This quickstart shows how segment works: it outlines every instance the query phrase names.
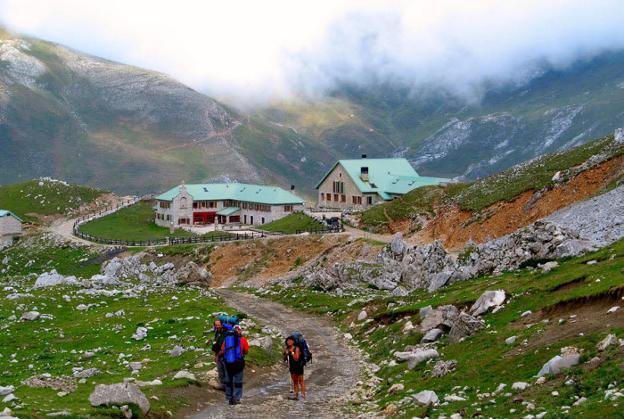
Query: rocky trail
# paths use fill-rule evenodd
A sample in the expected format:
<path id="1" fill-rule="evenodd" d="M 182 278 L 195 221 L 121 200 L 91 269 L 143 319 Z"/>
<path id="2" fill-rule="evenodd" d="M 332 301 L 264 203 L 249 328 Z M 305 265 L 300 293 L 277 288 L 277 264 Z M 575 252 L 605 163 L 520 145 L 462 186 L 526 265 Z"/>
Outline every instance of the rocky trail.
<path id="1" fill-rule="evenodd" d="M 262 372 L 250 378 L 249 366 L 246 371 L 245 386 L 241 405 L 230 406 L 224 401 L 223 393 L 211 394 L 206 401 L 208 405 L 199 411 L 186 416 L 192 418 L 245 418 L 306 417 L 323 418 L 352 417 L 343 408 L 345 401 L 344 397 L 355 387 L 360 375 L 361 358 L 358 352 L 346 345 L 340 332 L 332 326 L 331 321 L 315 316 L 296 311 L 275 302 L 223 289 L 218 291 L 227 304 L 247 314 L 265 325 L 269 325 L 284 334 L 297 330 L 304 334 L 311 347 L 314 357 L 312 362 L 306 368 L 307 399 L 296 401 L 287 400 L 291 384 L 286 366 Z"/>

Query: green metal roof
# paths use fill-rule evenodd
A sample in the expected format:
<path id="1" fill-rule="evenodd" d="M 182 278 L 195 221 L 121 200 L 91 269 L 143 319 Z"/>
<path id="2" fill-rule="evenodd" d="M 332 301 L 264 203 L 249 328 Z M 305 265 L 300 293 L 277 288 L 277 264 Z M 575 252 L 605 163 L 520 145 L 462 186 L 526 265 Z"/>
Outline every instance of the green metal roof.
<path id="1" fill-rule="evenodd" d="M 412 190 L 422 186 L 434 185 L 450 181 L 449 179 L 433 177 L 424 177 L 419 175 L 405 158 L 365 159 L 359 159 L 339 160 L 327 173 L 316 186 L 317 190 L 327 177 L 338 165 L 342 166 L 362 193 L 377 193 L 382 199 L 387 200 L 392 199 L 392 195 L 402 195 Z M 362 167 L 368 167 L 368 182 L 363 181 L 360 176 Z"/>
<path id="2" fill-rule="evenodd" d="M 295 205 L 304 204 L 303 200 L 292 193 L 276 186 L 267 186 L 237 183 L 224 183 L 222 184 L 195 184 L 185 185 L 186 189 L 193 198 L 194 201 L 203 201 L 232 200 L 272 205 L 291 204 Z M 170 201 L 179 193 L 180 186 L 176 186 L 168 191 L 156 197 L 157 200 Z"/>
<path id="3" fill-rule="evenodd" d="M 236 213 L 240 211 L 240 208 L 236 207 L 227 207 L 217 212 L 217 215 L 228 216 Z"/>
<path id="4" fill-rule="evenodd" d="M 22 220 L 22 219 L 12 212 L 8 210 L 6 210 L 0 209 L 0 217 L 12 216 L 21 222 Z"/>

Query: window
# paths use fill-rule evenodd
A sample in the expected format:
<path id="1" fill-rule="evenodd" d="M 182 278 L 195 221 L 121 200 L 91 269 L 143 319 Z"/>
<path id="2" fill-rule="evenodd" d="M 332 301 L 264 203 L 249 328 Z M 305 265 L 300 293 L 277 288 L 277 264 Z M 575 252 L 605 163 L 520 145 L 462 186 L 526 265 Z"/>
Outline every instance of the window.
<path id="1" fill-rule="evenodd" d="M 368 205 L 372 205 L 373 201 L 373 197 L 371 196 L 367 196 L 367 203 Z"/>
<path id="2" fill-rule="evenodd" d="M 160 208 L 166 209 L 170 208 L 170 202 L 160 201 L 159 200 L 159 204 Z"/>
<path id="3" fill-rule="evenodd" d="M 352 196 L 352 204 L 357 205 L 361 205 L 362 203 L 362 197 L 360 196 Z"/>
<path id="4" fill-rule="evenodd" d="M 263 216 L 261 219 L 261 224 L 264 224 L 265 223 L 265 219 Z"/>
<path id="5" fill-rule="evenodd" d="M 344 182 L 340 181 L 335 181 L 333 182 L 332 183 L 332 191 L 335 193 L 339 194 L 343 194 L 344 192 Z"/>
<path id="6" fill-rule="evenodd" d="M 346 195 L 341 195 L 341 201 L 342 203 L 346 203 Z"/>
<path id="7" fill-rule="evenodd" d="M 285 205 L 284 207 L 284 211 L 287 212 L 292 212 L 293 210 L 293 206 L 291 205 Z"/>
<path id="8" fill-rule="evenodd" d="M 186 209 L 188 204 L 187 201 L 189 200 L 185 197 L 181 197 L 180 200 L 180 209 Z"/>
<path id="9" fill-rule="evenodd" d="M 181 218 L 178 220 L 178 224 L 182 225 L 185 224 L 189 224 L 189 219 L 187 218 Z"/>
<path id="10" fill-rule="evenodd" d="M 199 203 L 197 202 L 193 202 L 193 208 L 196 209 L 199 207 Z"/>
<path id="11" fill-rule="evenodd" d="M 320 194 L 320 199 L 321 201 L 325 200 L 325 194 L 323 193 Z"/>
<path id="12" fill-rule="evenodd" d="M 171 215 L 166 215 L 166 219 L 167 221 L 171 221 Z"/>
<path id="13" fill-rule="evenodd" d="M 333 199 L 335 202 L 338 202 L 339 199 L 338 194 L 334 194 Z"/>
<path id="14" fill-rule="evenodd" d="M 327 193 L 326 197 L 327 201 L 331 201 L 331 194 Z"/>

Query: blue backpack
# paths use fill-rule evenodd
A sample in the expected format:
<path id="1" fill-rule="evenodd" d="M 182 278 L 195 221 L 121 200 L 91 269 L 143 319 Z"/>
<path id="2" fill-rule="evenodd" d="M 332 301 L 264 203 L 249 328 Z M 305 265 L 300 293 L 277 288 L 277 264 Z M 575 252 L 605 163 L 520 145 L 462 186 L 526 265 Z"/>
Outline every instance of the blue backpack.
<path id="1" fill-rule="evenodd" d="M 242 356 L 240 344 L 240 339 L 236 331 L 230 329 L 225 333 L 224 348 L 224 359 L 227 364 L 231 364 L 241 360 Z"/>
<path id="2" fill-rule="evenodd" d="M 238 324 L 239 320 L 237 316 L 233 315 L 231 316 L 226 314 L 222 314 L 217 317 L 217 319 L 221 321 L 223 325 L 224 325 L 228 324 L 233 326 Z"/>
<path id="3" fill-rule="evenodd" d="M 306 341 L 302 333 L 300 332 L 293 332 L 290 336 L 286 338 L 286 342 L 289 339 L 293 339 L 295 343 L 295 346 L 299 347 L 300 350 L 303 355 L 303 361 L 304 365 L 312 361 L 312 354 Z"/>

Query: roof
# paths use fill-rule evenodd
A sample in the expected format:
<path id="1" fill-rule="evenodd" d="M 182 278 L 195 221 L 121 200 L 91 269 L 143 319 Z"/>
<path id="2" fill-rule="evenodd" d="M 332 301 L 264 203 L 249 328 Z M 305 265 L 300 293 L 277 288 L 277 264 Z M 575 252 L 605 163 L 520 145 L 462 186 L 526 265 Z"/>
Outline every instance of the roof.
<path id="1" fill-rule="evenodd" d="M 6 210 L 0 209 L 0 217 L 5 217 L 12 216 L 21 222 L 22 220 L 22 219 L 12 212 L 8 210 Z"/>
<path id="2" fill-rule="evenodd" d="M 279 187 L 237 183 L 222 183 L 218 184 L 195 184 L 185 185 L 186 189 L 192 197 L 194 201 L 201 201 L 232 200 L 272 205 L 290 204 L 299 205 L 305 203 L 302 199 L 290 192 Z M 157 200 L 170 201 L 179 194 L 180 186 L 177 186 L 156 197 Z"/>
<path id="3" fill-rule="evenodd" d="M 228 216 L 237 213 L 241 209 L 237 207 L 226 207 L 217 212 L 217 215 Z"/>
<path id="4" fill-rule="evenodd" d="M 357 159 L 339 160 L 327 173 L 316 186 L 317 189 L 337 166 L 341 165 L 349 175 L 359 190 L 363 193 L 377 193 L 383 200 L 391 200 L 393 195 L 402 195 L 412 190 L 422 186 L 435 185 L 442 183 L 449 182 L 449 179 L 443 178 L 420 176 L 406 159 L 402 158 L 367 159 Z M 362 167 L 368 167 L 368 182 L 362 180 L 360 176 Z"/>

